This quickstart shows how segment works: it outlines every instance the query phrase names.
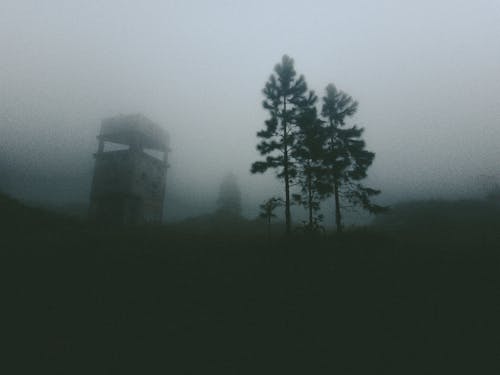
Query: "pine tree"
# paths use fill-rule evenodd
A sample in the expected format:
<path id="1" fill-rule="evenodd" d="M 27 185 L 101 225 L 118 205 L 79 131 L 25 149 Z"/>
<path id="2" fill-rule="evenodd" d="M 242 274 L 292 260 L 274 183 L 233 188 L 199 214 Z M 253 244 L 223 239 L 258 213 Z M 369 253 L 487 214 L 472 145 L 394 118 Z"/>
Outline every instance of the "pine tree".
<path id="1" fill-rule="evenodd" d="M 317 96 L 311 91 L 307 99 L 301 104 L 299 113 L 297 117 L 297 124 L 296 141 L 292 153 L 296 161 L 297 169 L 297 177 L 301 190 L 301 194 L 293 194 L 294 201 L 305 208 L 308 212 L 308 218 L 307 229 L 313 230 L 321 218 L 320 214 L 315 216 L 320 209 L 320 204 L 322 199 L 320 173 L 322 169 L 323 148 L 324 128 L 322 127 L 323 121 L 318 116 L 315 104 L 317 100 Z"/>
<path id="2" fill-rule="evenodd" d="M 371 197 L 380 193 L 380 191 L 363 186 L 359 181 L 365 178 L 367 174 L 367 170 L 374 160 L 375 154 L 364 149 L 366 145 L 362 137 L 364 129 L 354 126 L 346 127 L 345 120 L 356 113 L 359 103 L 342 91 L 338 90 L 332 83 L 326 87 L 326 94 L 323 98 L 322 115 L 326 120 L 325 155 L 323 161 L 323 180 L 325 181 L 323 193 L 327 195 L 333 195 L 335 202 L 335 220 L 338 233 L 342 231 L 341 197 L 353 204 L 374 213 L 384 211 L 384 207 L 373 204 L 370 200 Z"/>
<path id="3" fill-rule="evenodd" d="M 285 55 L 280 64 L 275 65 L 274 72 L 265 85 L 263 92 L 265 99 L 262 106 L 269 112 L 270 117 L 265 122 L 265 129 L 257 133 L 258 137 L 262 139 L 257 148 L 261 155 L 266 156 L 265 161 L 257 161 L 252 164 L 251 173 L 263 173 L 271 168 L 277 170 L 277 177 L 284 180 L 285 190 L 285 213 L 286 233 L 291 234 L 290 189 L 291 181 L 297 173 L 291 153 L 294 142 L 294 126 L 299 105 L 304 99 L 304 95 L 307 90 L 305 79 L 302 75 L 297 78 L 293 59 Z"/>
<path id="4" fill-rule="evenodd" d="M 241 199 L 241 192 L 238 185 L 236 177 L 233 173 L 228 173 L 224 178 L 220 186 L 219 195 L 217 201 L 217 215 L 222 217 L 229 218 L 240 217 L 242 208 Z"/>

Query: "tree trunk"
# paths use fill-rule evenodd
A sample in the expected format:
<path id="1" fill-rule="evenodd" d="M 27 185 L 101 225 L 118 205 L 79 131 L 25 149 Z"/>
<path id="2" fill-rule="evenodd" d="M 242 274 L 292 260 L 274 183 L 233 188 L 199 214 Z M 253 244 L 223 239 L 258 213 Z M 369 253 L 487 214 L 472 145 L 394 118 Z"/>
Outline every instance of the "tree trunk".
<path id="1" fill-rule="evenodd" d="M 285 162 L 284 168 L 285 188 L 285 212 L 286 230 L 286 234 L 290 236 L 291 230 L 291 225 L 290 202 L 290 191 L 289 182 L 288 159 L 288 154 L 286 148 L 285 150 L 285 154 L 284 158 Z"/>
<path id="2" fill-rule="evenodd" d="M 337 231 L 337 233 L 342 233 L 341 213 L 340 208 L 339 187 L 339 182 L 337 176 L 334 180 L 334 187 L 335 207 L 335 219 Z"/>
<path id="3" fill-rule="evenodd" d="M 285 214 L 286 230 L 286 234 L 288 237 L 291 233 L 291 225 L 290 202 L 289 172 L 288 147 L 288 139 L 286 117 L 286 96 L 284 96 L 283 101 L 283 132 L 284 138 L 283 136 L 284 146 L 284 168 L 285 190 Z"/>
<path id="4" fill-rule="evenodd" d="M 311 172 L 308 172 L 308 177 L 307 175 L 308 181 L 308 199 L 309 219 L 309 225 L 310 229 L 312 229 L 313 223 L 313 210 L 312 203 L 313 199 L 312 194 L 312 183 Z"/>
<path id="5" fill-rule="evenodd" d="M 334 188 L 335 210 L 335 221 L 336 225 L 337 233 L 342 233 L 341 213 L 340 208 L 339 187 L 339 183 L 337 175 L 337 174 L 333 169 L 334 181 Z M 335 140 L 333 136 L 331 138 L 331 152 L 334 152 L 334 146 Z M 334 124 L 332 120 L 330 120 L 330 121 L 330 126 L 333 130 Z"/>
<path id="6" fill-rule="evenodd" d="M 270 241 L 271 231 L 271 218 L 272 217 L 268 216 L 267 223 L 267 233 L 268 241 Z"/>

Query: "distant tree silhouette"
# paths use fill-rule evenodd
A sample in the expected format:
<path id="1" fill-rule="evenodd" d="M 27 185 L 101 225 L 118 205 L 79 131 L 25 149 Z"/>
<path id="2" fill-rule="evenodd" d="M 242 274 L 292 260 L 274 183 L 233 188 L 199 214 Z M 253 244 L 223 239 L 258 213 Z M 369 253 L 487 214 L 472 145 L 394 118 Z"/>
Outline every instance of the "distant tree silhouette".
<path id="1" fill-rule="evenodd" d="M 302 75 L 297 78 L 293 59 L 284 55 L 281 62 L 275 66 L 274 71 L 265 85 L 263 92 L 264 96 L 263 107 L 269 112 L 270 118 L 265 121 L 265 129 L 257 133 L 258 137 L 262 139 L 257 148 L 261 155 L 266 155 L 266 159 L 262 161 L 257 161 L 252 164 L 251 173 L 262 173 L 271 168 L 277 170 L 277 177 L 284 180 L 285 188 L 285 213 L 286 233 L 291 234 L 290 191 L 290 185 L 297 172 L 292 159 L 291 150 L 294 143 L 294 133 L 293 129 L 299 105 L 304 99 L 304 95 L 307 90 L 305 79 Z"/>
<path id="2" fill-rule="evenodd" d="M 241 192 L 237 182 L 236 176 L 231 172 L 224 177 L 220 186 L 219 195 L 217 201 L 217 209 L 216 213 L 221 216 L 230 217 L 240 217 L 242 208 L 241 199 Z"/>
<path id="3" fill-rule="evenodd" d="M 486 195 L 486 199 L 487 199 L 493 202 L 500 202 L 500 186 L 498 183 L 494 183 L 488 190 L 487 194 Z"/>
<path id="4" fill-rule="evenodd" d="M 326 127 L 323 164 L 323 179 L 326 183 L 322 185 L 324 195 L 333 195 L 335 202 L 335 220 L 338 233 L 342 231 L 341 197 L 353 204 L 374 213 L 384 211 L 384 207 L 373 204 L 370 199 L 381 191 L 363 186 L 359 181 L 367 177 L 367 170 L 374 160 L 375 154 L 365 149 L 365 143 L 362 137 L 364 129 L 356 126 L 346 126 L 345 120 L 356 113 L 358 106 L 358 102 L 344 92 L 337 89 L 332 83 L 326 87 L 326 94 L 323 98 L 322 115 L 326 120 Z"/>

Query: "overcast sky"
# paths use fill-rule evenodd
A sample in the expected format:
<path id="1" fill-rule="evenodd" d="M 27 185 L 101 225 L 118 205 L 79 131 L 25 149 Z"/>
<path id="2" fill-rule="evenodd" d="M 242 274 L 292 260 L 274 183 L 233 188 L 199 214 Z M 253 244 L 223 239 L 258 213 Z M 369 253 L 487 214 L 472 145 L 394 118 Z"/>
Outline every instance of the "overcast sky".
<path id="1" fill-rule="evenodd" d="M 167 178 L 168 200 L 166 218 L 180 218 L 183 205 L 208 210 L 213 206 L 220 180 L 230 170 L 238 176 L 247 216 L 255 215 L 255 208 L 262 200 L 281 191 L 271 172 L 261 176 L 249 175 L 250 164 L 258 158 L 256 132 L 262 128 L 267 113 L 261 108 L 262 88 L 283 53 L 293 57 L 297 73 L 305 75 L 309 88 L 321 95 L 330 81 L 359 101 L 359 111 L 353 122 L 365 128 L 368 148 L 376 153 L 375 163 L 369 171 L 369 183 L 383 190 L 382 200 L 466 195 L 477 191 L 484 175 L 500 175 L 500 0 L 372 1 L 140 1 L 0 0 L 0 165 L 6 172 L 0 187 L 21 198 L 40 199 L 50 191 L 69 202 L 88 198 L 97 135 L 101 119 L 121 113 L 142 113 L 165 128 L 171 135 L 170 169 Z"/>

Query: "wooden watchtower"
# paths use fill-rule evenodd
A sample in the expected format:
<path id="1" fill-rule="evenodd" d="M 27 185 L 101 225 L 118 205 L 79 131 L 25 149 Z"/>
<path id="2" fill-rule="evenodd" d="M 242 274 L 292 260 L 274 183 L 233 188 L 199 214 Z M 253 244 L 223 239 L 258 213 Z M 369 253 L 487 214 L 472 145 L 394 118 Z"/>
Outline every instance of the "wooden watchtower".
<path id="1" fill-rule="evenodd" d="M 169 138 L 167 133 L 159 126 L 140 114 L 123 115 L 103 120 L 100 133 L 97 137 L 99 143 L 97 152 L 95 156 L 95 167 L 91 190 L 89 213 L 91 219 L 119 224 L 158 223 L 162 221 L 165 190 L 166 173 L 168 166 Z"/>

